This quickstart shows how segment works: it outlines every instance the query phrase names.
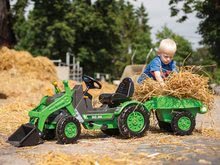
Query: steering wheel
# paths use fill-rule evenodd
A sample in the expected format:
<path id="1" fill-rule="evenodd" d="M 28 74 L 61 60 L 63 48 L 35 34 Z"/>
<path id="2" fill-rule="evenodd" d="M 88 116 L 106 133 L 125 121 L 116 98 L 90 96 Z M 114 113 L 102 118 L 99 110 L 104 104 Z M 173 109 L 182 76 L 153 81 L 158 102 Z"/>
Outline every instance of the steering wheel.
<path id="1" fill-rule="evenodd" d="M 82 75 L 84 76 L 82 78 L 85 83 L 87 87 L 87 88 L 92 89 L 101 89 L 102 87 L 102 86 L 98 81 L 91 77 L 86 75 Z"/>

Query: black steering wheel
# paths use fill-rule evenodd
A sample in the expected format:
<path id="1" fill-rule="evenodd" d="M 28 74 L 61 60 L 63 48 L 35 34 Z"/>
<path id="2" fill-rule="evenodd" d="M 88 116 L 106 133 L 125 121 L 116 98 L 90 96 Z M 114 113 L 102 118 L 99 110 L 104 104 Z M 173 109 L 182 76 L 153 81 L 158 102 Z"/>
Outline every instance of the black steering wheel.
<path id="1" fill-rule="evenodd" d="M 102 86 L 98 81 L 91 77 L 86 75 L 82 75 L 84 76 L 82 78 L 86 85 L 88 89 L 101 89 L 102 87 Z"/>

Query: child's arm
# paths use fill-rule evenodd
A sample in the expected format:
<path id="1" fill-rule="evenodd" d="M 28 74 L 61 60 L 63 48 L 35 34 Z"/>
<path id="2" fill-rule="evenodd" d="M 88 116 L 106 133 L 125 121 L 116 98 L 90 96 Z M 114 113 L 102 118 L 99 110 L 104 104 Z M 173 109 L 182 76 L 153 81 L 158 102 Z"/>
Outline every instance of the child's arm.
<path id="1" fill-rule="evenodd" d="M 177 62 L 173 61 L 171 66 L 172 72 L 176 72 L 177 74 L 178 70 L 176 64 L 176 63 Z"/>
<path id="2" fill-rule="evenodd" d="M 161 75 L 160 71 L 154 71 L 154 75 L 156 80 L 163 86 L 165 85 L 164 81 Z"/>

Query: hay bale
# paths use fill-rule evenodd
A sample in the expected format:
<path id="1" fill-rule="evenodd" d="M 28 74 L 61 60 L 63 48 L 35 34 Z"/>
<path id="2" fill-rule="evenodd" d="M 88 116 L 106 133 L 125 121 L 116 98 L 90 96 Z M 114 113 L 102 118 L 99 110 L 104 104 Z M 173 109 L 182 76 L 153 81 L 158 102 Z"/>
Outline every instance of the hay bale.
<path id="1" fill-rule="evenodd" d="M 47 92 L 45 92 L 48 88 L 52 88 L 51 82 L 58 80 L 55 67 L 52 61 L 45 57 L 37 56 L 39 57 L 34 57 L 29 53 L 25 51 L 16 51 L 12 49 L 8 49 L 7 47 L 0 47 L 0 78 L 1 76 L 0 83 L 1 87 L 0 89 L 0 93 L 4 94 L 7 97 L 30 97 L 30 98 L 38 96 L 37 98 L 41 97 Z"/>
<path id="2" fill-rule="evenodd" d="M 17 76 L 15 77 L 7 73 L 9 72 L 5 71 L 1 71 L 0 74 L 1 79 L 0 80 L 0 86 L 1 84 L 0 92 L 7 96 L 7 98 L 22 98 L 25 100 L 29 99 L 33 99 L 37 98 L 39 100 L 43 95 L 47 94 L 48 87 L 49 88 L 53 88 L 50 81 L 44 81 L 37 79 L 29 78 L 29 76 Z M 21 99 L 20 99 L 21 101 L 23 100 Z"/>
<path id="3" fill-rule="evenodd" d="M 1 107 L 0 108 L 1 122 L 0 127 L 0 131 L 2 135 L 4 135 L 8 136 L 16 130 L 20 125 L 28 122 L 29 121 L 28 112 L 31 109 L 35 107 L 35 105 L 30 103 L 29 104 L 18 101 L 19 102 L 10 103 L 5 105 Z"/>
<path id="4" fill-rule="evenodd" d="M 6 71 L 15 77 L 22 76 L 26 76 L 30 78 L 34 79 L 53 81 L 58 79 L 57 76 L 55 67 L 52 61 L 45 57 L 34 57 L 29 53 L 25 51 L 17 51 L 9 49 L 6 47 L 1 47 L 0 50 L 0 71 Z"/>
<path id="5" fill-rule="evenodd" d="M 199 100 L 209 107 L 210 110 L 213 107 L 214 97 L 213 95 L 209 89 L 208 82 L 208 78 L 197 74 L 195 74 L 188 70 L 185 71 L 181 71 L 178 73 L 174 73 L 169 76 L 165 81 L 165 86 L 163 87 L 157 82 L 151 79 L 150 78 L 145 80 L 143 84 L 139 85 L 136 85 L 135 90 L 134 99 L 135 99 L 142 102 L 147 100 L 154 96 L 158 96 L 165 95 L 173 96 L 179 98 L 194 98 Z"/>

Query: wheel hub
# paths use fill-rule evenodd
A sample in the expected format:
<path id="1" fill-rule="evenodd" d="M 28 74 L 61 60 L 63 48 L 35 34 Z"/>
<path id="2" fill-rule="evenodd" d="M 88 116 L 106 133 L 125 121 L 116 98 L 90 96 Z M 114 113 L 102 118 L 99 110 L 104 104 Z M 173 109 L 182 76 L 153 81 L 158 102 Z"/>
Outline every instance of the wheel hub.
<path id="1" fill-rule="evenodd" d="M 68 123 L 65 127 L 65 135 L 69 138 L 71 138 L 77 135 L 77 129 L 76 125 L 72 122 Z"/>
<path id="2" fill-rule="evenodd" d="M 144 116 L 139 112 L 133 112 L 128 116 L 127 120 L 127 124 L 129 129 L 134 132 L 138 132 L 142 130 L 144 125 Z"/>
<path id="3" fill-rule="evenodd" d="M 188 117 L 185 116 L 181 117 L 178 121 L 178 126 L 181 130 L 186 131 L 188 131 L 189 130 L 191 125 L 191 121 Z"/>

